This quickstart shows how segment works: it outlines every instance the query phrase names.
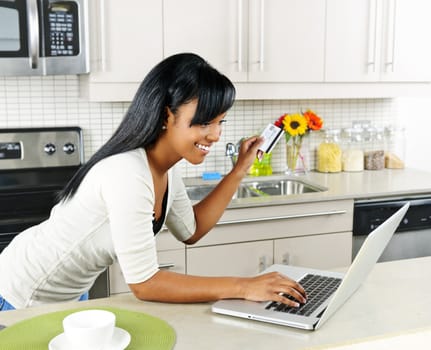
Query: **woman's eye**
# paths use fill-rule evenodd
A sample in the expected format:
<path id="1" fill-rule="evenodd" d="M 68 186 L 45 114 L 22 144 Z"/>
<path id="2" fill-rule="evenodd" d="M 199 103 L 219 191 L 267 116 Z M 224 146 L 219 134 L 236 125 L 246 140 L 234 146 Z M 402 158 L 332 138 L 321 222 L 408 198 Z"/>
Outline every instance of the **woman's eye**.
<path id="1" fill-rule="evenodd" d="M 203 128 L 207 128 L 214 124 L 216 122 L 206 122 L 199 125 Z M 218 123 L 219 126 L 220 124 L 220 126 L 224 124 L 227 121 L 223 119 L 222 121 L 221 119 Z"/>

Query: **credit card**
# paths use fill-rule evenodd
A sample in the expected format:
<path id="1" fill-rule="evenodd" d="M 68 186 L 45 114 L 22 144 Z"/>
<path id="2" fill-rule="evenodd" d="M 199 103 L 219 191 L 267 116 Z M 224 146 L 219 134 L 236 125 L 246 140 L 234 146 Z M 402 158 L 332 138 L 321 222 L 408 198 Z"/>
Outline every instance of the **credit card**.
<path id="1" fill-rule="evenodd" d="M 280 128 L 278 127 L 273 124 L 268 124 L 263 131 L 260 136 L 264 138 L 264 143 L 258 149 L 265 153 L 270 153 L 277 143 L 283 134 L 285 132 Z"/>

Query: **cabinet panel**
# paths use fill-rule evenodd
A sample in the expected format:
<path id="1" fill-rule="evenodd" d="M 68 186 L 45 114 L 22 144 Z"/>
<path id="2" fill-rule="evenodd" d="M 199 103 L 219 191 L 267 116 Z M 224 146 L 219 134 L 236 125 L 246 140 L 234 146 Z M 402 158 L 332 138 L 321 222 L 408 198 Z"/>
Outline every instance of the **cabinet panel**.
<path id="1" fill-rule="evenodd" d="M 130 0 L 124 1 L 102 0 L 100 1 L 90 1 L 90 46 L 91 50 L 90 75 L 81 75 L 81 94 L 93 101 L 131 101 L 140 83 L 153 66 L 163 58 L 162 35 L 162 0 Z"/>
<path id="2" fill-rule="evenodd" d="M 227 75 L 234 81 L 247 81 L 247 64 L 246 60 L 247 44 L 247 32 L 246 27 L 248 22 L 247 11 L 248 2 L 240 0 L 233 1 L 229 0 L 164 0 L 163 16 L 164 20 L 164 51 L 165 57 L 181 52 L 193 52 L 199 54 L 220 71 Z"/>
<path id="3" fill-rule="evenodd" d="M 280 264 L 287 264 L 291 265 L 302 266 L 319 269 L 329 269 L 337 267 L 342 267 L 349 266 L 351 262 L 352 250 L 352 232 L 344 232 L 342 233 L 316 235 L 283 239 L 278 239 L 274 241 L 274 262 Z"/>
<path id="4" fill-rule="evenodd" d="M 431 82 L 431 44 L 427 37 L 431 30 L 431 23 L 428 19 L 431 8 L 431 2 L 424 0 L 327 0 L 326 54 L 325 73 L 325 82 Z"/>
<path id="5" fill-rule="evenodd" d="M 235 1 L 229 0 L 218 1 L 208 0 L 164 0 L 164 41 L 165 55 L 179 52 L 190 51 L 200 54 L 235 82 L 290 82 L 323 81 L 324 53 L 325 2 L 320 0 L 239 0 Z M 189 15 L 201 7 L 205 9 L 196 16 Z"/>
<path id="6" fill-rule="evenodd" d="M 383 72 L 382 80 L 387 81 L 414 82 L 431 81 L 431 42 L 429 36 L 431 32 L 431 22 L 429 18 L 431 11 L 431 2 L 428 0 L 387 0 L 384 4 L 384 10 L 387 16 L 385 37 L 383 41 L 386 45 L 384 49 L 381 71 Z"/>
<path id="7" fill-rule="evenodd" d="M 222 245 L 207 247 L 191 248 L 187 248 L 187 274 L 193 275 L 216 276 L 254 276 L 273 263 L 273 241 L 261 241 L 259 242 L 252 242 Z"/>
<path id="8" fill-rule="evenodd" d="M 327 0 L 327 9 L 326 55 L 325 74 L 325 80 L 331 82 L 376 81 L 379 79 L 379 68 L 376 64 L 380 61 L 380 50 L 377 49 L 381 46 L 381 7 L 376 0 Z"/>
<path id="9" fill-rule="evenodd" d="M 180 249 L 184 249 L 185 247 L 184 243 L 181 242 L 177 240 L 175 236 L 168 231 L 165 227 L 157 234 L 156 239 L 156 246 L 158 251 L 169 250 Z"/>
<path id="10" fill-rule="evenodd" d="M 211 232 L 193 246 L 200 246 L 269 239 L 284 238 L 298 236 L 303 236 L 333 232 L 344 232 L 352 230 L 353 218 L 353 200 L 334 201 L 281 205 L 231 209 L 226 210 L 218 224 Z"/>
<path id="11" fill-rule="evenodd" d="M 249 43 L 249 82 L 323 82 L 324 74 L 325 6 L 325 1 L 317 0 L 250 0 L 250 23 L 249 30 L 250 34 Z"/>

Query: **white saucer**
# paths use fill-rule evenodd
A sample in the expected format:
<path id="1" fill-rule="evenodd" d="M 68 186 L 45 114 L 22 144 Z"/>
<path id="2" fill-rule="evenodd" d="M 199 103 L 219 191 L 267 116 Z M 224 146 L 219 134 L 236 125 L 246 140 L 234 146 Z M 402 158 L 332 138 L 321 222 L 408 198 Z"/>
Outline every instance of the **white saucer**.
<path id="1" fill-rule="evenodd" d="M 114 330 L 112 338 L 109 344 L 103 347 L 102 350 L 123 350 L 129 345 L 131 338 L 130 334 L 126 330 L 116 327 Z M 50 341 L 49 346 L 49 350 L 75 350 L 72 345 L 67 343 L 66 337 L 64 333 L 61 333 Z"/>

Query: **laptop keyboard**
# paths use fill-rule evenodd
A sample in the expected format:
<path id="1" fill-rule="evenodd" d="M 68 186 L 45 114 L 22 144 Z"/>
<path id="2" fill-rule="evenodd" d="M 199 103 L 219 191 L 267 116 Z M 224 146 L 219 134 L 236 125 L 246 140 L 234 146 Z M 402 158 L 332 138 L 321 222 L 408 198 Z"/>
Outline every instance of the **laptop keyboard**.
<path id="1" fill-rule="evenodd" d="M 326 300 L 327 300 L 338 287 L 343 279 L 340 278 L 330 277 L 312 274 L 308 274 L 298 281 L 303 287 L 307 294 L 307 304 L 301 304 L 300 307 L 292 307 L 282 303 L 274 301 L 266 306 L 266 309 L 281 312 L 283 312 L 305 316 L 309 316 Z M 292 296 L 284 294 L 286 297 L 292 300 L 296 300 Z"/>

